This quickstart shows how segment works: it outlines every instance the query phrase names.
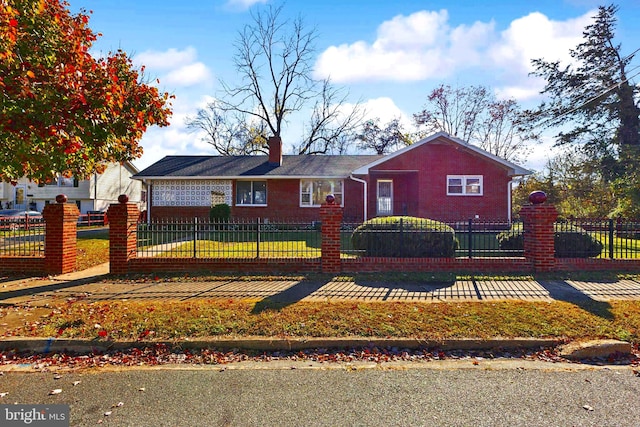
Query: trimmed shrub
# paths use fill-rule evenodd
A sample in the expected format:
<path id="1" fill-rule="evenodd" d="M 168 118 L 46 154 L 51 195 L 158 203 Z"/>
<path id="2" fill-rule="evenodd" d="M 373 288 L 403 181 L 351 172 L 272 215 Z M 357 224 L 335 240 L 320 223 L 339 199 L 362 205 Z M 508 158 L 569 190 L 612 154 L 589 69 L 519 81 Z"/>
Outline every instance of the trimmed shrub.
<path id="1" fill-rule="evenodd" d="M 588 234 L 585 230 L 579 227 L 563 223 L 556 223 L 554 226 L 554 245 L 555 249 L 554 254 L 556 258 L 582 258 L 595 257 L 601 254 L 603 248 L 603 244 L 592 236 Z M 524 247 L 524 241 L 522 229 L 522 224 L 514 224 L 510 230 L 498 234 L 497 238 L 501 249 L 510 250 L 522 250 Z"/>
<path id="2" fill-rule="evenodd" d="M 355 229 L 351 236 L 351 242 L 354 249 L 364 251 L 366 256 L 393 257 L 453 257 L 458 246 L 458 242 L 453 229 L 445 224 L 434 220 L 403 216 L 393 216 L 375 218 L 367 221 Z"/>
<path id="3" fill-rule="evenodd" d="M 228 204 L 222 203 L 224 204 L 218 204 L 213 206 L 210 210 L 209 214 L 209 218 L 212 222 L 216 222 L 218 223 L 223 222 L 227 222 L 230 218 L 231 214 L 231 210 Z"/>

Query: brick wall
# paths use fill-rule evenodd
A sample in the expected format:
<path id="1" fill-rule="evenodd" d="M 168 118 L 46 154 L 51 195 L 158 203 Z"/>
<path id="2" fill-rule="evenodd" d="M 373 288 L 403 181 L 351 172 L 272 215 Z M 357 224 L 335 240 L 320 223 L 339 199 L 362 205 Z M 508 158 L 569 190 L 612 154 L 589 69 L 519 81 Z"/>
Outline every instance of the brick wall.
<path id="1" fill-rule="evenodd" d="M 524 256 L 531 260 L 534 272 L 546 272 L 554 270 L 556 260 L 554 256 L 554 223 L 557 218 L 557 211 L 555 206 L 539 204 L 523 206 L 520 211 L 520 215 L 523 221 L 524 237 Z"/>
<path id="2" fill-rule="evenodd" d="M 320 211 L 320 217 L 322 224 L 321 232 L 322 232 L 321 252 L 322 256 L 322 271 L 325 273 L 337 273 L 341 271 L 341 261 L 340 257 L 341 241 L 340 230 L 343 217 L 343 209 L 338 205 L 332 202 L 322 204 Z"/>
<path id="3" fill-rule="evenodd" d="M 77 223 L 79 212 L 75 203 L 66 203 L 67 199 L 65 195 L 58 204 L 48 204 L 43 211 L 43 216 L 46 223 L 45 246 L 44 256 L 0 256 L 0 272 L 7 273 L 28 273 L 35 276 L 40 275 L 57 275 L 74 271 L 76 269 L 77 249 L 76 245 Z"/>
<path id="4" fill-rule="evenodd" d="M 508 197 L 510 179 L 505 168 L 497 163 L 459 145 L 449 142 L 445 137 L 416 148 L 412 154 L 395 157 L 374 167 L 370 172 L 372 176 L 370 191 L 375 193 L 376 184 L 375 180 L 381 177 L 394 179 L 394 192 L 396 188 L 396 179 L 401 185 L 402 174 L 396 178 L 387 171 L 417 171 L 411 181 L 412 187 L 404 187 L 399 186 L 399 190 L 414 193 L 408 200 L 419 200 L 420 204 L 413 215 L 443 221 L 455 221 L 466 220 L 478 215 L 479 219 L 506 220 L 509 214 Z M 447 196 L 446 175 L 481 175 L 483 179 L 483 196 Z M 370 207 L 371 217 L 375 212 L 374 197 Z"/>
<path id="5" fill-rule="evenodd" d="M 135 259 L 137 252 L 137 224 L 140 213 L 136 205 L 124 202 L 110 205 L 107 214 L 110 226 L 109 233 L 110 244 L 109 250 L 110 274 L 125 274 L 130 272 L 130 260 Z"/>
<path id="6" fill-rule="evenodd" d="M 39 256 L 41 257 L 2 256 L 0 259 L 0 272 L 4 274 L 7 273 L 18 273 L 22 274 L 29 273 L 35 275 L 46 275 L 45 262 L 45 256 Z"/>
<path id="7" fill-rule="evenodd" d="M 320 219 L 322 223 L 322 257 L 317 259 L 204 259 L 182 258 L 136 258 L 134 240 L 137 209 L 123 205 L 112 205 L 109 211 L 109 218 L 112 225 L 112 255 L 112 272 L 119 274 L 129 272 L 145 273 L 154 272 L 188 272 L 199 271 L 273 273 L 322 272 L 326 273 L 355 272 L 424 272 L 497 273 L 503 272 L 514 273 L 557 271 L 577 271 L 603 270 L 640 271 L 640 260 L 578 259 L 554 259 L 554 231 L 553 224 L 557 215 L 555 207 L 548 205 L 535 205 L 522 207 L 521 213 L 524 222 L 525 256 L 504 258 L 491 257 L 483 258 L 398 258 L 364 257 L 353 259 L 340 257 L 340 229 L 343 217 L 343 208 L 338 205 L 326 203 L 319 208 Z M 123 234 L 129 237 L 123 240 L 119 236 Z"/>
<path id="8" fill-rule="evenodd" d="M 77 247 L 77 224 L 79 213 L 76 203 L 58 203 L 45 206 L 43 216 L 46 222 L 45 249 L 45 269 L 47 273 L 53 275 L 66 273 L 74 271 L 76 267 Z M 66 196 L 63 200 L 66 202 Z"/>

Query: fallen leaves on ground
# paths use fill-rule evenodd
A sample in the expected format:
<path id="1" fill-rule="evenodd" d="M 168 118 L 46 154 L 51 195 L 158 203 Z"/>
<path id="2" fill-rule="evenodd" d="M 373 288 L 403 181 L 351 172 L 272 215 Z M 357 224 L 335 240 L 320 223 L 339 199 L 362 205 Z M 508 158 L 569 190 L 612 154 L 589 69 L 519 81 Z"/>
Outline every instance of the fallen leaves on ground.
<path id="1" fill-rule="evenodd" d="M 371 347 L 340 349 L 324 349 L 320 348 L 297 351 L 254 352 L 234 350 L 226 351 L 206 348 L 198 350 L 182 350 L 160 343 L 142 348 L 134 348 L 124 351 L 114 351 L 103 353 L 80 354 L 76 355 L 63 353 L 47 354 L 19 353 L 15 351 L 0 352 L 0 365 L 28 365 L 37 371 L 44 372 L 60 368 L 75 369 L 98 368 L 112 366 L 118 367 L 172 365 L 182 364 L 201 365 L 224 365 L 241 362 L 306 361 L 320 363 L 339 363 L 362 362 L 384 363 L 391 362 L 428 362 L 438 360 L 468 360 L 474 365 L 481 365 L 478 361 L 504 359 L 518 360 L 534 360 L 548 362 L 586 363 L 605 365 L 629 365 L 635 367 L 640 366 L 640 347 L 635 344 L 631 355 L 614 355 L 610 357 L 577 361 L 571 361 L 559 356 L 555 348 L 499 350 L 474 350 L 406 349 L 395 347 Z M 146 391 L 142 386 L 138 391 Z"/>

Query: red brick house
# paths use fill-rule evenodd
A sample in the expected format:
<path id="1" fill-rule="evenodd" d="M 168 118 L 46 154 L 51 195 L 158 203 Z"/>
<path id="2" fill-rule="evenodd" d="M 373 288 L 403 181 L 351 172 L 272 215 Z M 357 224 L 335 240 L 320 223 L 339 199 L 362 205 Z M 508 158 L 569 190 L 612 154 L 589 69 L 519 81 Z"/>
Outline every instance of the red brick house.
<path id="1" fill-rule="evenodd" d="M 211 205 L 229 203 L 233 218 L 246 218 L 318 220 L 320 205 L 328 194 L 334 194 L 337 202 L 344 206 L 344 220 L 361 221 L 375 216 L 394 215 L 408 215 L 447 221 L 455 221 L 473 218 L 492 220 L 511 220 L 511 184 L 514 177 L 530 174 L 528 170 L 491 154 L 475 146 L 441 132 L 388 155 L 305 155 L 283 156 L 281 139 L 271 138 L 268 156 L 168 156 L 131 177 L 148 184 L 148 218 L 207 217 Z"/>

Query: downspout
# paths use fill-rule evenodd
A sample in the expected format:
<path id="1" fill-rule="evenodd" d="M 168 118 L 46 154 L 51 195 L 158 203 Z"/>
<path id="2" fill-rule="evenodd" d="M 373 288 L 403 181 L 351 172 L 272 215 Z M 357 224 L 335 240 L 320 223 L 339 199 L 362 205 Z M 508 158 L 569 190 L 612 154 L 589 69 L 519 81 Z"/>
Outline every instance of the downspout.
<path id="1" fill-rule="evenodd" d="M 513 181 L 511 179 L 508 183 L 507 188 L 507 192 L 508 208 L 507 215 L 508 223 L 511 224 L 512 218 L 512 185 Z"/>
<path id="2" fill-rule="evenodd" d="M 366 181 L 362 179 L 356 178 L 352 175 L 351 174 L 349 178 L 355 181 L 363 184 L 363 211 L 364 221 L 367 221 L 368 217 L 367 215 L 368 195 L 368 190 L 367 181 Z"/>
<path id="3" fill-rule="evenodd" d="M 143 179 L 142 182 L 146 187 L 146 219 L 147 224 L 150 224 L 151 220 L 151 211 L 150 213 L 152 194 L 151 195 L 152 188 L 152 184 L 148 183 L 147 182 L 147 181 Z"/>

